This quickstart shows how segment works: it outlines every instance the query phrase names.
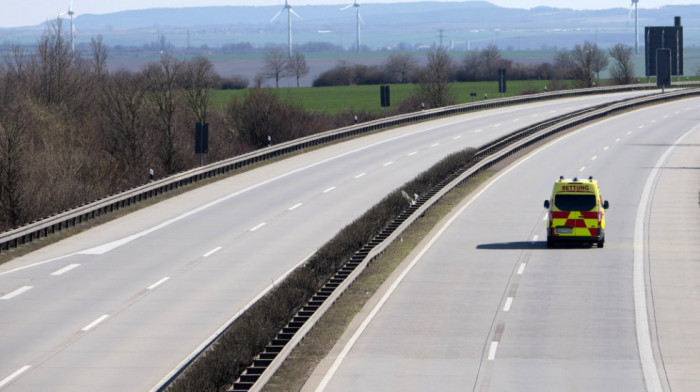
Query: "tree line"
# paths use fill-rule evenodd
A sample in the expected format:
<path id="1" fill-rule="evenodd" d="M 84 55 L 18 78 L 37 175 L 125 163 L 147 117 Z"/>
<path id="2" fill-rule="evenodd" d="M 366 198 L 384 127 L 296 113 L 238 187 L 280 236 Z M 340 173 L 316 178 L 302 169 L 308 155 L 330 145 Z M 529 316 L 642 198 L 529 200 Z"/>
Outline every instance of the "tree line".
<path id="1" fill-rule="evenodd" d="M 576 46 L 571 51 L 559 51 L 551 61 L 537 64 L 526 64 L 503 58 L 499 48 L 492 44 L 479 51 L 469 52 L 460 59 L 444 49 L 440 48 L 427 52 L 426 56 L 428 72 L 433 72 L 429 59 L 444 62 L 444 77 L 450 82 L 495 81 L 501 68 L 505 69 L 508 80 L 549 80 L 554 89 L 563 85 L 563 80 L 573 80 L 577 87 L 592 87 L 602 71 L 607 70 L 611 59 L 615 62 L 610 71 L 611 77 L 610 83 L 619 84 L 628 84 L 636 81 L 631 60 L 632 47 L 621 44 L 615 45 L 606 52 L 595 44 L 587 41 Z M 426 66 L 420 66 L 417 58 L 408 53 L 397 53 L 389 56 L 383 65 L 368 66 L 341 61 L 337 66 L 319 75 L 313 82 L 313 86 L 328 86 L 397 83 L 419 83 L 421 79 L 425 79 Z M 439 59 L 434 59 L 437 52 Z"/>

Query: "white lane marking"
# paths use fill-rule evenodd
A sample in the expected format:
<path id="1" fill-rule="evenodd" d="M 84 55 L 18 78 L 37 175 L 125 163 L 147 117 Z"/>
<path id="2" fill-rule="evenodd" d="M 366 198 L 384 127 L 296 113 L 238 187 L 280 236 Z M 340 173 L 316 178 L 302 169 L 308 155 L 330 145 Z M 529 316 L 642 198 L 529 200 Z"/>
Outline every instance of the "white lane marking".
<path id="1" fill-rule="evenodd" d="M 17 289 L 1 297 L 0 296 L 0 300 L 8 300 L 18 296 L 33 288 L 35 286 L 24 286 L 22 287 Z"/>
<path id="2" fill-rule="evenodd" d="M 328 193 L 336 189 L 336 187 L 334 186 L 332 186 L 323 191 L 323 193 Z"/>
<path id="3" fill-rule="evenodd" d="M 531 242 L 535 242 L 539 239 L 539 235 L 534 235 L 531 241 Z"/>
<path id="4" fill-rule="evenodd" d="M 591 161 L 595 161 L 597 159 L 597 155 L 594 155 L 591 159 Z"/>
<path id="5" fill-rule="evenodd" d="M 280 175 L 257 183 L 248 187 L 222 197 L 199 207 L 186 212 L 169 220 L 138 233 L 132 235 L 112 242 L 77 252 L 6 271 L 0 272 L 0 276 L 7 274 L 53 262 L 77 255 L 101 255 L 151 233 L 173 224 L 193 215 L 250 191 L 262 187 L 279 180 L 348 156 L 363 151 L 367 150 L 405 138 L 447 127 L 464 123 L 463 119 L 430 127 L 422 128 L 412 132 L 399 135 L 367 145 L 330 157 L 290 171 Z"/>
<path id="6" fill-rule="evenodd" d="M 655 118 L 654 120 L 651 120 L 651 123 L 655 123 L 656 122 Z"/>
<path id="7" fill-rule="evenodd" d="M 59 276 L 72 270 L 80 266 L 80 264 L 71 264 L 54 272 L 49 275 L 55 276 Z"/>
<path id="8" fill-rule="evenodd" d="M 618 142 L 622 139 L 618 138 L 614 140 L 616 141 L 614 142 Z"/>
<path id="9" fill-rule="evenodd" d="M 266 222 L 263 222 L 250 229 L 251 233 L 252 232 L 256 231 L 266 225 Z"/>
<path id="10" fill-rule="evenodd" d="M 512 297 L 508 297 L 506 300 L 503 310 L 505 312 L 509 312 L 514 298 Z"/>
<path id="11" fill-rule="evenodd" d="M 603 150 L 606 151 L 609 149 L 609 146 L 605 146 Z"/>
<path id="12" fill-rule="evenodd" d="M 548 143 L 532 152 L 495 177 L 456 212 L 416 255 L 386 291 L 384 295 L 362 322 L 358 328 L 348 341 L 329 368 L 321 381 L 315 390 L 317 392 L 322 392 L 335 374 L 347 355 L 373 319 L 389 298 L 409 273 L 425 254 L 437 241 L 441 236 L 466 209 L 485 192 L 502 178 L 540 152 L 549 147 L 565 140 L 569 137 L 589 128 L 593 125 L 589 125 L 582 128 L 575 132 L 570 133 Z M 522 263 L 519 272 L 525 268 L 525 263 Z"/>
<path id="13" fill-rule="evenodd" d="M 521 263 L 517 272 L 517 275 L 522 275 L 524 272 L 526 265 L 526 263 Z"/>
<path id="14" fill-rule="evenodd" d="M 453 140 L 457 140 L 461 138 L 463 136 L 459 135 L 454 137 L 453 136 Z"/>
<path id="15" fill-rule="evenodd" d="M 545 221 L 547 221 L 549 217 L 549 213 L 547 210 L 543 216 L 542 220 Z"/>
<path id="16" fill-rule="evenodd" d="M 217 247 L 204 254 L 203 257 L 206 258 L 212 255 L 222 249 L 222 247 Z"/>
<path id="17" fill-rule="evenodd" d="M 436 143 L 432 145 L 430 146 L 432 147 L 436 147 L 440 145 L 440 143 Z"/>
<path id="18" fill-rule="evenodd" d="M 391 161 L 390 161 L 385 163 L 384 162 L 383 166 L 386 167 L 391 165 L 395 162 Z"/>
<path id="19" fill-rule="evenodd" d="M 663 118 L 665 119 L 669 117 L 668 115 L 664 115 Z"/>
<path id="20" fill-rule="evenodd" d="M 415 151 L 414 151 L 410 153 L 409 152 L 408 156 L 412 156 L 417 154 L 419 152 Z"/>
<path id="21" fill-rule="evenodd" d="M 25 287 L 21 287 L 16 290 L 1 297 L 0 296 L 0 300 L 3 299 L 11 299 L 17 296 L 25 293 L 30 290 L 34 288 L 34 286 L 23 286 Z"/>
<path id="22" fill-rule="evenodd" d="M 627 133 L 626 131 L 626 135 L 631 135 L 632 133 L 632 131 L 628 131 Z"/>
<path id="23" fill-rule="evenodd" d="M 483 131 L 483 129 L 478 129 L 474 131 L 474 133 L 478 133 Z"/>
<path id="24" fill-rule="evenodd" d="M 495 360 L 498 344 L 500 342 L 496 341 L 493 341 L 490 346 L 488 356 L 488 360 L 491 361 Z"/>
<path id="25" fill-rule="evenodd" d="M 495 124 L 494 127 L 499 127 L 503 124 L 499 123 L 497 124 Z"/>
<path id="26" fill-rule="evenodd" d="M 678 144 L 689 135 L 699 129 L 700 124 L 681 136 L 666 150 L 653 167 L 645 183 L 635 219 L 634 244 L 633 288 L 634 292 L 635 318 L 637 341 L 647 391 L 654 392 L 662 390 L 651 343 L 647 305 L 645 279 L 645 225 L 648 205 L 652 191 L 661 167 Z"/>
<path id="27" fill-rule="evenodd" d="M 288 209 L 290 211 L 292 211 L 302 206 L 304 204 L 302 203 L 298 203 Z"/>
<path id="28" fill-rule="evenodd" d="M 645 125 L 641 125 L 637 128 L 641 129 L 645 127 Z"/>
<path id="29" fill-rule="evenodd" d="M 147 287 L 147 290 L 153 290 L 164 283 L 170 279 L 170 277 L 164 277 L 155 283 Z"/>
<path id="30" fill-rule="evenodd" d="M 355 176 L 354 179 L 358 179 L 366 175 L 366 172 L 362 172 L 364 173 L 361 173 Z"/>
<path id="31" fill-rule="evenodd" d="M 274 288 L 295 270 L 309 260 L 317 251 L 317 249 L 292 267 L 269 285 L 247 304 L 228 320 L 194 350 L 179 364 L 172 370 L 151 389 L 150 392 L 155 392 L 161 390 L 161 386 L 184 368 L 184 366 L 190 363 L 195 356 L 199 355 L 202 351 L 207 346 L 235 321 L 235 320 Z"/>
<path id="32" fill-rule="evenodd" d="M 4 379 L 0 381 L 0 390 L 22 374 L 26 372 L 27 370 L 31 368 L 31 366 L 27 365 L 26 365 L 21 368 L 10 375 Z"/>
<path id="33" fill-rule="evenodd" d="M 586 166 L 584 166 L 580 168 L 579 171 L 579 172 L 583 172 L 586 168 Z"/>
<path id="34" fill-rule="evenodd" d="M 93 328 L 103 321 L 109 317 L 109 315 L 102 315 L 97 319 L 81 329 L 81 331 L 87 331 Z"/>
<path id="35" fill-rule="evenodd" d="M 520 118 L 517 118 L 512 121 L 514 122 L 519 122 L 520 120 Z"/>

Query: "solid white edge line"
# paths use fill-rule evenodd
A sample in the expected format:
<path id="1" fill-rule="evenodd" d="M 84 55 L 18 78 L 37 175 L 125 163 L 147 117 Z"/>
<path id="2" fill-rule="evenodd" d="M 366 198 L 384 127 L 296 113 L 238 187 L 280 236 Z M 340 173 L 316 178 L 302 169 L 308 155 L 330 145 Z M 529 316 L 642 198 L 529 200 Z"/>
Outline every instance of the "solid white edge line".
<path id="1" fill-rule="evenodd" d="M 100 323 L 102 322 L 110 316 L 105 314 L 101 316 L 97 319 L 81 329 L 82 332 L 88 331 L 96 326 Z"/>
<path id="2" fill-rule="evenodd" d="M 217 247 L 204 254 L 203 257 L 206 258 L 212 255 L 222 249 L 222 247 Z"/>
<path id="3" fill-rule="evenodd" d="M 506 300 L 503 310 L 505 312 L 509 312 L 510 309 L 514 298 L 512 297 L 508 297 Z"/>
<path id="4" fill-rule="evenodd" d="M 542 146 L 524 157 L 519 161 L 493 178 L 476 194 L 459 209 L 429 241 L 410 262 L 405 269 L 390 286 L 387 290 L 384 295 L 367 316 L 343 348 L 332 364 L 315 390 L 315 392 L 322 392 L 328 384 L 335 373 L 337 371 L 347 355 L 369 324 L 407 275 L 441 236 L 464 211 L 487 190 L 500 179 L 525 162 L 531 157 L 550 146 L 590 127 L 590 125 L 584 127 L 577 131 L 565 135 Z"/>
<path id="5" fill-rule="evenodd" d="M 497 349 L 499 342 L 497 341 L 492 341 L 490 346 L 488 356 L 488 360 L 491 361 L 495 360 Z"/>
<path id="6" fill-rule="evenodd" d="M 256 231 L 266 225 L 266 222 L 263 222 L 250 229 L 250 232 L 252 232 Z"/>
<path id="7" fill-rule="evenodd" d="M 155 392 L 160 390 L 162 385 L 165 383 L 176 374 L 199 353 L 215 339 L 239 317 L 253 305 L 295 270 L 311 258 L 318 250 L 314 250 L 314 251 L 275 280 L 228 320 L 189 355 L 176 367 L 155 385 L 149 392 Z"/>
<path id="8" fill-rule="evenodd" d="M 80 266 L 80 264 L 71 264 L 54 272 L 49 275 L 55 276 L 59 276 L 67 272 Z"/>
<path id="9" fill-rule="evenodd" d="M 700 125 L 693 128 L 681 136 L 665 151 L 651 170 L 644 186 L 639 204 L 635 221 L 634 244 L 634 276 L 633 280 L 636 330 L 638 348 L 647 390 L 651 392 L 661 391 L 661 385 L 651 343 L 647 305 L 645 277 L 645 220 L 653 186 L 663 164 L 674 149 L 676 145 L 700 127 Z"/>
<path id="10" fill-rule="evenodd" d="M 3 388 L 15 379 L 28 370 L 32 366 L 26 365 L 21 368 L 2 380 L 0 380 L 0 389 Z"/>
<path id="11" fill-rule="evenodd" d="M 288 209 L 290 211 L 292 211 L 302 206 L 304 204 L 302 203 L 298 203 Z"/>
<path id="12" fill-rule="evenodd" d="M 1 297 L 0 296 L 0 300 L 8 300 L 18 296 L 29 290 L 33 288 L 35 286 L 24 286 L 22 287 L 17 289 Z"/>
<path id="13" fill-rule="evenodd" d="M 170 277 L 165 277 L 163 278 L 157 282 L 147 287 L 147 290 L 153 290 L 164 283 L 170 279 Z"/>

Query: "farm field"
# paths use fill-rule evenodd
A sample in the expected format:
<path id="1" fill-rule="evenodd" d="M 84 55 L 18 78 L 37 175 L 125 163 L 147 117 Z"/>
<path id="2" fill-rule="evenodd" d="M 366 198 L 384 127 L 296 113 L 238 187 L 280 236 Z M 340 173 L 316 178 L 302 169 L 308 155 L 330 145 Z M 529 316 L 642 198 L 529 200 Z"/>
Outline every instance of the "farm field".
<path id="1" fill-rule="evenodd" d="M 346 111 L 373 111 L 379 113 L 384 111 L 380 106 L 379 85 L 361 85 L 354 86 L 314 87 L 284 88 L 275 89 L 283 99 L 296 103 L 306 110 L 313 112 L 322 112 L 330 114 L 337 114 Z M 483 100 L 485 93 L 489 99 L 502 97 L 498 90 L 498 82 L 494 81 L 486 82 L 467 82 L 453 83 L 452 88 L 458 103 L 472 102 L 471 92 L 476 94 L 475 100 Z M 549 81 L 508 81 L 506 97 L 518 95 L 525 89 L 535 89 L 539 92 L 543 91 Z M 412 84 L 393 84 L 391 88 L 391 107 L 397 107 L 401 101 L 409 96 L 416 90 L 416 86 Z M 222 108 L 231 98 L 244 96 L 248 90 L 215 90 L 213 97 L 213 106 Z"/>

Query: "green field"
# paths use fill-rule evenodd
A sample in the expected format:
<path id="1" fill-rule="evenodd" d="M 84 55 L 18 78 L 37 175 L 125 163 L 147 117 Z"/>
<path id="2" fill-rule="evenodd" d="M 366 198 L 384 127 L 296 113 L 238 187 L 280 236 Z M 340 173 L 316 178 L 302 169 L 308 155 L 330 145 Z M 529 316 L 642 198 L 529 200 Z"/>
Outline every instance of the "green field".
<path id="1" fill-rule="evenodd" d="M 274 89 L 284 99 L 297 104 L 309 111 L 337 114 L 347 110 L 353 111 L 374 111 L 378 113 L 384 112 L 380 105 L 380 90 L 378 85 L 364 85 L 360 86 L 316 87 L 284 88 Z M 498 92 L 498 84 L 495 80 L 491 82 L 475 82 L 453 83 L 452 87 L 459 103 L 472 102 L 471 93 L 476 93 L 476 100 L 483 100 L 486 93 L 489 99 L 502 97 Z M 519 95 L 524 88 L 534 88 L 541 92 L 547 84 L 547 81 L 508 81 L 506 97 Z M 396 107 L 404 99 L 416 90 L 415 84 L 397 84 L 391 86 L 391 101 L 392 107 Z M 222 107 L 233 97 L 245 96 L 247 90 L 215 90 L 213 97 L 213 106 Z"/>

